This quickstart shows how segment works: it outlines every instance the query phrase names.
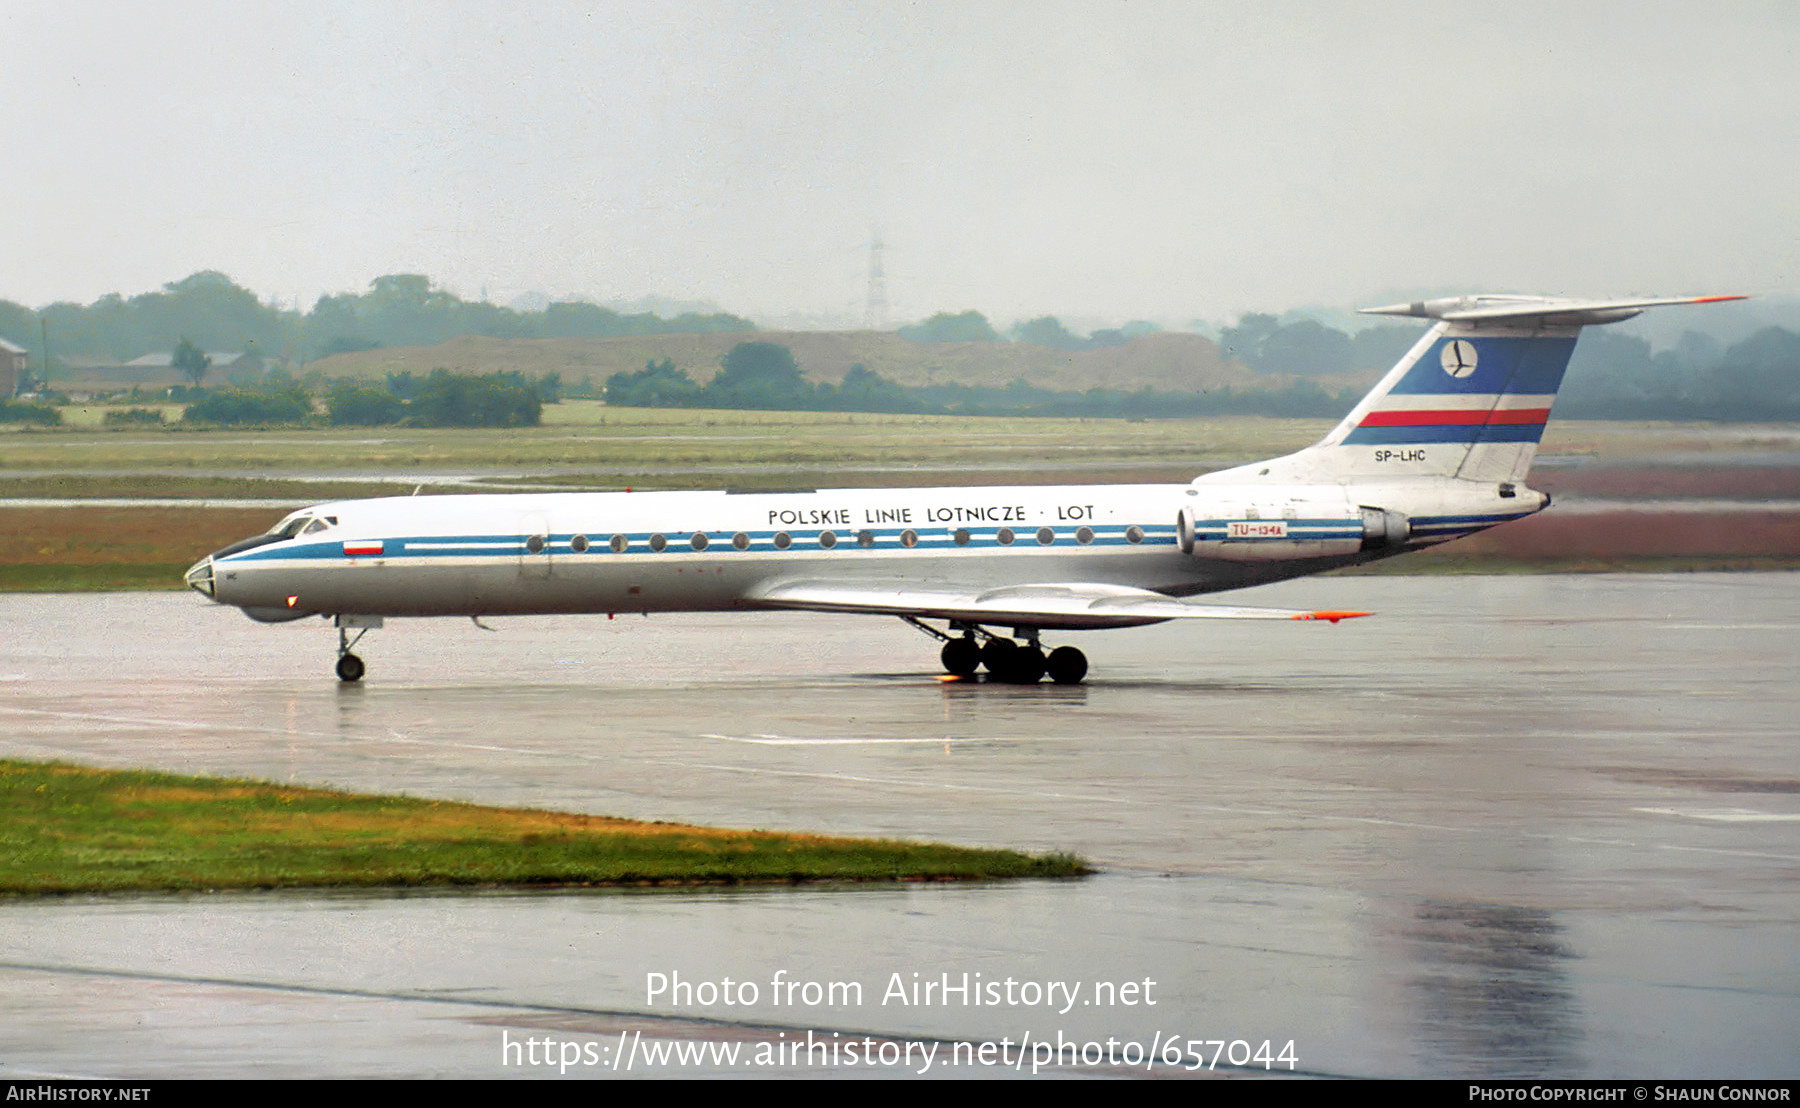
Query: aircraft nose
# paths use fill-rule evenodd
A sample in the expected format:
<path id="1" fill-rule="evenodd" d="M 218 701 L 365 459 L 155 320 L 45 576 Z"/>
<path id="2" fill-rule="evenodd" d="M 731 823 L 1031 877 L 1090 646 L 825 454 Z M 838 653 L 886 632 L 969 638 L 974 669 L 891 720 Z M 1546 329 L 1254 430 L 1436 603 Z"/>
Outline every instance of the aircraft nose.
<path id="1" fill-rule="evenodd" d="M 215 594 L 215 585 L 212 556 L 208 556 L 202 559 L 187 570 L 184 576 L 186 584 L 209 598 L 213 598 Z"/>

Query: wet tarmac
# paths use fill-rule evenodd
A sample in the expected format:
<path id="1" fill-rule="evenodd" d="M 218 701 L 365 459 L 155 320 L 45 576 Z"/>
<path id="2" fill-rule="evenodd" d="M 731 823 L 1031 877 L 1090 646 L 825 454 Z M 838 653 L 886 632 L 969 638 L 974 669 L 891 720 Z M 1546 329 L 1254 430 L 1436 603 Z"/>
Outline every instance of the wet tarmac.
<path id="1" fill-rule="evenodd" d="M 206 894 L 0 901 L 0 1076 L 558 1076 L 560 1064 L 531 1065 L 545 1039 L 580 1047 L 567 1076 L 813 1073 L 1066 1073 L 1287 1072 L 1318 1075 L 1796 1077 L 1800 1060 L 1800 574 L 1319 579 L 1230 595 L 1233 602 L 1375 609 L 1377 617 L 1341 624 L 1170 626 L 1069 636 L 1094 662 L 1087 686 L 1026 688 L 939 682 L 933 642 L 892 619 L 798 615 L 496 619 L 491 635 L 464 621 L 393 621 L 365 641 L 366 682 L 343 688 L 330 675 L 334 632 L 320 621 L 266 628 L 185 594 L 0 597 L 0 755 L 236 775 L 639 817 L 1078 851 L 1104 872 L 1087 880 L 994 885 L 455 894 Z"/>

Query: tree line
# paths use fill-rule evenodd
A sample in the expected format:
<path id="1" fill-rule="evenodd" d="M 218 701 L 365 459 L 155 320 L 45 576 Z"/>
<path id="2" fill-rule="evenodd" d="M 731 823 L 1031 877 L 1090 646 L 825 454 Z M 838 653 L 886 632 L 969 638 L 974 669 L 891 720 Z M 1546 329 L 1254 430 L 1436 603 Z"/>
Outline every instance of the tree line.
<path id="1" fill-rule="evenodd" d="M 470 375 L 438 369 L 422 377 L 410 373 L 390 374 L 382 385 L 348 378 L 327 383 L 322 398 L 309 391 L 309 384 L 278 368 L 257 385 L 204 389 L 174 389 L 174 398 L 188 402 L 178 422 L 185 426 L 202 428 L 218 426 L 289 426 L 321 422 L 336 426 L 491 427 L 512 428 L 540 425 L 543 404 L 557 400 L 560 378 L 555 373 L 532 383 L 516 372 Z M 54 426 L 62 424 L 62 410 L 53 404 L 0 401 L 0 423 Z M 166 424 L 160 408 L 109 409 L 103 420 L 108 427 L 154 427 Z"/>
<path id="2" fill-rule="evenodd" d="M 648 362 L 643 370 L 613 374 L 605 383 L 605 401 L 619 406 L 744 408 L 972 415 L 1178 417 L 1233 414 L 1325 418 L 1344 415 L 1367 389 L 1361 383 L 1328 388 L 1291 365 L 1324 365 L 1336 376 L 1386 369 L 1402 358 L 1423 332 L 1417 327 L 1379 327 L 1351 336 L 1308 320 L 1284 326 L 1265 316 L 1249 318 L 1221 335 L 1230 353 L 1261 373 L 1281 375 L 1284 382 L 1263 388 L 1175 391 L 1097 387 L 1084 391 L 1054 391 L 1019 380 L 999 389 L 953 383 L 906 387 L 857 364 L 835 385 L 808 382 L 787 347 L 766 341 L 740 344 L 725 357 L 720 372 L 703 386 L 668 358 Z M 1571 361 L 1557 406 L 1558 414 L 1573 418 L 1747 421 L 1800 421 L 1800 334 L 1772 326 L 1728 347 L 1707 336 L 1690 331 L 1674 349 L 1653 353 L 1645 340 L 1596 328 L 1585 331 Z M 1322 346 L 1338 351 L 1330 358 L 1311 360 L 1304 352 Z"/>
<path id="3" fill-rule="evenodd" d="M 516 372 L 470 375 L 437 369 L 421 378 L 411 373 L 389 374 L 384 385 L 349 378 L 332 381 L 323 398 L 325 423 L 336 426 L 498 427 L 511 428 L 539 425 L 546 390 L 555 401 L 554 382 L 550 379 L 534 384 Z M 292 376 L 277 370 L 257 388 L 225 388 L 207 393 L 183 412 L 183 423 L 224 425 L 297 423 L 310 420 L 316 414 L 312 395 Z"/>
<path id="4" fill-rule="evenodd" d="M 171 351 L 184 341 L 202 350 L 256 351 L 266 359 L 301 365 L 332 354 L 390 346 L 431 345 L 464 335 L 510 338 L 607 337 L 673 333 L 754 331 L 754 323 L 736 315 L 684 313 L 668 320 L 651 313 L 623 313 L 585 302 L 553 302 L 540 311 L 521 311 L 480 301 L 468 301 L 433 285 L 425 275 L 399 274 L 377 277 L 366 292 L 323 296 L 305 313 L 261 300 L 218 271 L 203 271 L 130 299 L 114 293 L 86 305 L 61 301 L 36 310 L 0 299 L 0 336 L 30 351 L 36 364 L 47 336 L 52 358 L 81 356 L 125 362 L 145 354 Z"/>
<path id="5" fill-rule="evenodd" d="M 736 345 L 722 360 L 720 371 L 703 386 L 670 359 L 650 360 L 642 370 L 616 373 L 606 379 L 604 397 L 609 406 L 872 412 L 914 414 L 1096 417 L 1119 416 L 1139 418 L 1236 414 L 1322 418 L 1342 413 L 1357 398 L 1354 388 L 1333 394 L 1314 382 L 1301 380 L 1263 390 L 1220 390 L 1185 392 L 1096 388 L 1081 392 L 1050 390 L 1019 380 L 1001 388 L 949 383 L 905 387 L 859 364 L 852 366 L 838 385 L 807 381 L 789 348 L 772 342 L 749 342 Z"/>
<path id="6" fill-rule="evenodd" d="M 1573 355 L 1557 405 L 1559 416 L 1599 419 L 1766 421 L 1800 420 L 1800 335 L 1781 327 L 1768 327 L 1729 347 L 1707 334 L 1689 330 L 1672 348 L 1654 352 L 1648 342 L 1629 333 L 1603 328 L 1584 329 Z M 1308 319 L 1284 321 L 1272 314 L 1248 313 L 1218 333 L 1221 353 L 1259 373 L 1302 378 L 1301 383 L 1283 389 L 1194 394 L 1089 392 L 1080 401 L 1019 386 L 997 399 L 986 395 L 955 396 L 914 389 L 919 401 L 953 409 L 997 409 L 1026 414 L 1101 414 L 1102 409 L 1130 415 L 1157 402 L 1167 406 L 1153 414 L 1194 415 L 1228 411 L 1275 415 L 1341 415 L 1358 397 L 1303 387 L 1305 378 L 1371 375 L 1393 366 L 1424 333 L 1419 325 L 1378 325 L 1350 334 Z M 918 342 L 995 341 L 999 336 L 980 312 L 942 313 L 899 334 Z M 1051 316 L 1013 327 L 1012 338 L 1072 351 L 1114 345 L 1135 326 L 1078 337 Z"/>

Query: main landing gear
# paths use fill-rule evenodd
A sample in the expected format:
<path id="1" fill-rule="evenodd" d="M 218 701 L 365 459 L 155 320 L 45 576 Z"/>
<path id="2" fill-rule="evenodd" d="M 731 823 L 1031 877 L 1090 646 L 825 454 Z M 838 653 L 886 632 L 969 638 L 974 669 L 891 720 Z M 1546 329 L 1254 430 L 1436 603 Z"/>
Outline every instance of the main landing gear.
<path id="1" fill-rule="evenodd" d="M 1088 663 L 1084 654 L 1075 647 L 1063 646 L 1046 653 L 1039 644 L 1037 628 L 1015 629 L 1017 640 L 996 635 L 972 624 L 952 623 L 951 630 L 962 632 L 958 637 L 944 634 L 912 617 L 901 617 L 908 623 L 943 642 L 940 658 L 946 673 L 968 679 L 985 667 L 989 680 L 1011 684 L 1035 684 L 1047 676 L 1056 684 L 1079 684 L 1086 675 Z"/>

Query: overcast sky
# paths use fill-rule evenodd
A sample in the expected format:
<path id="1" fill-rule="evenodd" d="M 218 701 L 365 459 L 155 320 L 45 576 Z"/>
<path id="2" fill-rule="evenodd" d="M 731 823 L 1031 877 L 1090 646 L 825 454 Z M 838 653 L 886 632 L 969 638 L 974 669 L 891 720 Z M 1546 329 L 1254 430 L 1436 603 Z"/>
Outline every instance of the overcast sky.
<path id="1" fill-rule="evenodd" d="M 146 291 L 200 269 L 218 269 L 269 298 L 362 290 L 381 273 L 424 272 L 460 294 L 505 300 L 521 292 L 704 299 L 765 320 L 795 311 L 861 318 L 872 230 L 883 237 L 893 319 L 975 307 L 1001 322 L 1046 312 L 1086 321 L 1225 319 L 1249 309 L 1355 305 L 1420 290 L 1595 294 L 1800 290 L 1800 4 L 1772 3 L 1201 3 L 1197 2 L 691 3 L 83 3 L 7 0 L 1 5 L 0 296 L 32 305 Z"/>

